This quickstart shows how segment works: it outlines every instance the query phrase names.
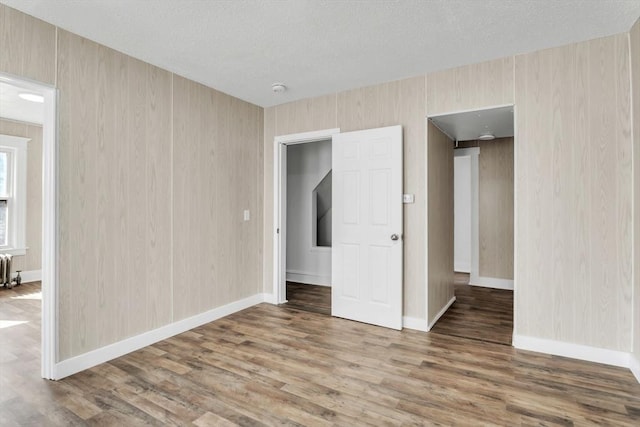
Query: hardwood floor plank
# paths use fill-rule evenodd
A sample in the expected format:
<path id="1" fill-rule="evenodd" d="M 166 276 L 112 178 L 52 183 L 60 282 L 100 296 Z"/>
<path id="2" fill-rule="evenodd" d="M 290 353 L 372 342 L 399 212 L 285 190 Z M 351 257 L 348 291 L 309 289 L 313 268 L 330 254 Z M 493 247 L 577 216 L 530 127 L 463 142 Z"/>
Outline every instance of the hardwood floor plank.
<path id="1" fill-rule="evenodd" d="M 26 296 L 38 293 L 38 286 L 22 286 L 6 292 L 0 289 L 0 311 L 2 319 L 28 322 L 0 329 L 0 366 L 0 425 L 146 425 L 337 426 L 504 425 L 640 425 L 640 387 L 629 370 L 515 349 L 495 341 L 437 333 L 390 330 L 290 307 L 260 304 L 54 383 L 39 379 L 39 299 Z M 493 318 L 501 311 L 488 308 L 477 316 Z"/>
<path id="2" fill-rule="evenodd" d="M 513 330 L 513 291 L 473 286 L 469 286 L 469 274 L 461 273 L 454 273 L 454 293 L 456 297 L 456 301 L 438 321 L 434 326 L 431 331 L 435 333 L 480 340 L 507 345 L 511 345 Z"/>

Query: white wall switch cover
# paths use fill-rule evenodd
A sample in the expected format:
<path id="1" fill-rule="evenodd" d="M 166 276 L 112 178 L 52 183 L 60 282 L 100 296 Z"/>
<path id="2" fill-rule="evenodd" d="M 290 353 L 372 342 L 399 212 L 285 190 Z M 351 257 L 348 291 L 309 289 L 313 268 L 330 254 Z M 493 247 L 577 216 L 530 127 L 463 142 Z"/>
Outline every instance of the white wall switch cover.
<path id="1" fill-rule="evenodd" d="M 250 219 L 250 210 L 244 210 L 244 221 L 249 221 Z"/>
<path id="2" fill-rule="evenodd" d="M 415 195 L 413 194 L 403 194 L 403 203 L 407 204 L 410 203 L 414 203 L 415 201 Z"/>

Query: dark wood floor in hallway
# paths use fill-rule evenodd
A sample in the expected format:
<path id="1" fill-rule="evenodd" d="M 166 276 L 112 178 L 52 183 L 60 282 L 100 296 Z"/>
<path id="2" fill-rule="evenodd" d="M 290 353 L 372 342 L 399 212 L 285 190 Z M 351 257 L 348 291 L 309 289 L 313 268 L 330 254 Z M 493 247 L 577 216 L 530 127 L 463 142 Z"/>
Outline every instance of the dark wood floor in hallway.
<path id="1" fill-rule="evenodd" d="M 331 287 L 305 284 L 293 282 L 287 282 L 286 285 L 287 298 L 288 302 L 284 306 L 288 308 L 303 310 L 322 314 L 331 315 Z"/>
<path id="2" fill-rule="evenodd" d="M 38 360 L 32 356 L 30 346 L 23 355 L 19 345 L 39 340 L 36 328 L 23 328 L 23 324 L 0 330 L 0 343 L 5 354 L 15 354 L 14 360 L 0 360 L 0 426 L 60 426 L 77 425 L 270 426 L 279 425 L 302 426 L 463 425 L 640 425 L 640 387 L 629 370 L 517 350 L 509 346 L 471 339 L 408 330 L 396 331 L 310 312 L 264 304 L 258 305 L 57 382 L 39 380 Z M 1 299 L 1 314 L 14 312 L 21 299 Z M 15 343 L 3 333 L 16 328 L 11 334 L 22 338 Z"/>
<path id="3" fill-rule="evenodd" d="M 455 290 L 456 301 L 439 320 L 431 330 L 435 333 L 473 339 L 507 345 L 511 345 L 513 330 L 513 291 L 473 286 L 469 285 L 469 274 L 456 273 L 454 286 Z"/>

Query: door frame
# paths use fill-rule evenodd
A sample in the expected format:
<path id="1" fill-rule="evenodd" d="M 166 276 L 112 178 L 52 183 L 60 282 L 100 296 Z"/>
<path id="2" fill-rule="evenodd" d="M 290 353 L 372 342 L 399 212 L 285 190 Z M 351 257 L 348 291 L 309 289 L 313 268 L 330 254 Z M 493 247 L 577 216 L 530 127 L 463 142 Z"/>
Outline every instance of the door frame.
<path id="1" fill-rule="evenodd" d="M 274 151 L 273 186 L 274 190 L 273 205 L 273 279 L 273 304 L 281 304 L 287 302 L 286 297 L 286 196 L 287 171 L 286 146 L 292 145 L 331 140 L 335 134 L 340 134 L 340 128 L 322 130 L 277 136 L 274 139 Z"/>
<path id="2" fill-rule="evenodd" d="M 41 288 L 42 292 L 41 315 L 41 377 L 45 379 L 56 379 L 56 363 L 58 344 L 58 324 L 57 319 L 58 295 L 57 242 L 58 212 L 57 208 L 58 192 L 57 158 L 58 146 L 57 109 L 58 91 L 54 86 L 6 73 L 0 73 L 0 81 L 7 83 L 25 90 L 40 93 L 45 97 L 44 108 L 42 152 L 42 233 Z"/>

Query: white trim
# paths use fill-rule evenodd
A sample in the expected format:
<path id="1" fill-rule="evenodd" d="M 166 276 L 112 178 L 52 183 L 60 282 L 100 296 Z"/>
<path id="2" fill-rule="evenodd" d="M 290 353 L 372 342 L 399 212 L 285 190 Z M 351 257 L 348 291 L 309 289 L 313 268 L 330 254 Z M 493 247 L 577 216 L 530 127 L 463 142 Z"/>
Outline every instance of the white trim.
<path id="1" fill-rule="evenodd" d="M 22 279 L 21 283 L 28 283 L 40 281 L 42 280 L 42 271 L 40 270 L 32 270 L 30 271 L 22 271 L 20 272 L 21 278 Z M 14 278 L 18 275 L 15 271 L 13 274 L 12 272 L 12 277 Z"/>
<path id="2" fill-rule="evenodd" d="M 286 270 L 286 280 L 289 281 L 307 284 L 331 287 L 331 276 L 326 276 L 318 275 L 313 273 L 305 272 L 294 270 Z"/>
<path id="3" fill-rule="evenodd" d="M 273 175 L 273 237 L 273 261 L 272 296 L 276 304 L 286 302 L 286 207 L 283 203 L 286 203 L 286 146 L 290 145 L 328 140 L 341 131 L 338 127 L 324 130 L 276 136 L 274 140 Z"/>
<path id="4" fill-rule="evenodd" d="M 577 344 L 525 336 L 513 334 L 513 346 L 518 349 L 538 352 L 604 364 L 628 368 L 630 365 L 630 353 Z"/>
<path id="5" fill-rule="evenodd" d="M 513 237 L 514 241 L 513 250 L 513 328 L 513 334 L 516 334 L 517 330 L 517 326 L 518 312 L 517 308 L 518 296 L 516 283 L 518 278 L 518 209 L 518 191 L 516 191 L 516 184 L 518 181 L 518 145 L 517 107 L 514 102 L 513 108 L 514 120 L 514 128 L 513 147 L 514 151 L 513 160 L 514 177 L 513 182 L 514 201 L 513 210 Z M 514 83 L 514 98 L 515 96 L 515 59 L 514 62 L 512 79 Z"/>
<path id="6" fill-rule="evenodd" d="M 473 281 L 470 279 L 469 285 L 481 287 L 509 290 L 514 290 L 514 281 L 509 279 L 494 278 L 488 277 L 478 276 L 473 279 Z"/>
<path id="7" fill-rule="evenodd" d="M 508 103 L 506 104 L 500 104 L 496 105 L 484 106 L 476 108 L 459 110 L 451 111 L 444 112 L 436 114 L 429 114 L 426 118 L 435 118 L 443 116 L 473 112 L 489 110 L 502 108 L 511 107 L 515 104 L 512 103 Z"/>
<path id="8" fill-rule="evenodd" d="M 466 263 L 458 262 L 459 263 L 454 263 L 454 272 L 466 273 L 470 273 L 471 267 L 470 263 Z"/>
<path id="9" fill-rule="evenodd" d="M 640 383 L 640 361 L 634 354 L 630 354 L 629 357 L 629 367 L 631 371 L 635 377 L 638 382 Z"/>
<path id="10" fill-rule="evenodd" d="M 264 293 L 262 294 L 263 302 L 274 305 L 278 305 L 278 303 L 276 299 L 273 294 L 269 293 Z"/>
<path id="11" fill-rule="evenodd" d="M 413 317 L 403 316 L 402 320 L 403 328 L 415 330 L 419 331 L 428 332 L 428 327 L 427 323 L 425 319 L 417 318 Z"/>
<path id="12" fill-rule="evenodd" d="M 429 323 L 427 327 L 427 331 L 430 331 L 432 328 L 436 323 L 444 314 L 456 300 L 456 296 L 453 296 L 449 301 L 436 315 L 433 320 Z"/>
<path id="13" fill-rule="evenodd" d="M 55 365 L 55 379 L 60 379 L 124 355 L 200 326 L 266 301 L 265 294 L 258 294 L 199 314 L 126 339 L 63 361 Z"/>

